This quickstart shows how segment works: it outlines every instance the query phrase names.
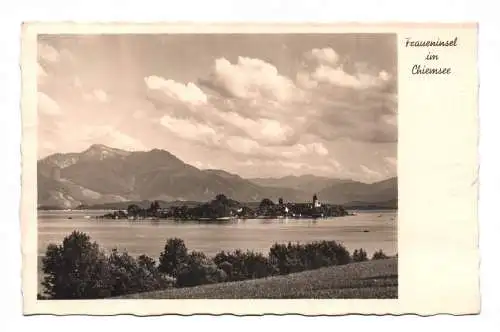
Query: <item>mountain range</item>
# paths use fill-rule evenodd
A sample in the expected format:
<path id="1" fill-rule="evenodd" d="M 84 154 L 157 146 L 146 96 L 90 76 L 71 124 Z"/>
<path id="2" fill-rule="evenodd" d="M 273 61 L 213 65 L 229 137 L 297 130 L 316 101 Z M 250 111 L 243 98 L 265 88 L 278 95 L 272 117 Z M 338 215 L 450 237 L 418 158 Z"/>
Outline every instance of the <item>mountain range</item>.
<path id="1" fill-rule="evenodd" d="M 286 201 L 310 201 L 313 194 L 317 193 L 321 201 L 337 204 L 346 204 L 353 201 L 362 204 L 378 202 L 397 201 L 397 177 L 371 184 L 363 183 L 345 179 L 336 179 L 309 175 L 272 178 L 246 179 L 222 170 L 202 170 L 186 163 L 165 150 L 155 149 L 149 151 L 131 152 L 96 144 L 79 153 L 57 153 L 39 160 L 37 164 L 38 192 L 38 207 L 73 208 L 82 205 L 92 205 L 133 201 L 158 200 L 167 202 L 178 201 L 208 201 L 220 193 L 242 202 L 255 202 L 267 197 L 276 201 L 280 196 Z"/>

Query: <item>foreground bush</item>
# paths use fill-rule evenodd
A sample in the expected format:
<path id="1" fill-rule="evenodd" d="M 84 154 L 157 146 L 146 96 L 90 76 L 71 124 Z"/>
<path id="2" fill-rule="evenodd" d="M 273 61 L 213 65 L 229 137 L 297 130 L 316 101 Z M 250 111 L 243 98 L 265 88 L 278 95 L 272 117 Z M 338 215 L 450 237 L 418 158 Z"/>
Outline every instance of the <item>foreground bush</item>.
<path id="1" fill-rule="evenodd" d="M 277 270 L 281 275 L 308 270 L 315 269 L 327 266 L 348 264 L 351 260 L 350 254 L 344 246 L 333 241 L 321 241 L 305 244 L 296 244 L 288 243 L 287 245 L 281 244 L 276 244 L 272 246 L 269 252 L 269 259 L 271 264 L 275 265 Z"/>
<path id="2" fill-rule="evenodd" d="M 227 275 L 223 270 L 218 268 L 216 264 L 202 253 L 194 251 L 188 255 L 186 261 L 179 268 L 177 274 L 177 287 L 190 287 L 205 284 L 212 284 L 226 281 Z"/>
<path id="3" fill-rule="evenodd" d="M 286 274 L 315 269 L 322 267 L 347 264 L 351 261 L 351 257 L 346 248 L 334 241 L 322 241 L 305 244 L 276 244 L 271 248 L 268 256 L 250 251 L 245 252 L 238 250 L 231 252 L 221 251 L 214 256 L 213 260 L 208 258 L 202 253 L 194 252 L 188 255 L 182 250 L 181 260 L 176 260 L 172 257 L 169 261 L 178 261 L 177 287 L 188 287 L 225 281 L 238 281 L 262 278 L 278 274 Z M 184 243 L 168 240 L 166 247 L 170 252 L 174 252 L 174 248 L 185 248 Z"/>
<path id="4" fill-rule="evenodd" d="M 214 258 L 215 264 L 227 274 L 228 281 L 237 281 L 251 279 L 261 278 L 276 274 L 277 270 L 270 262 L 269 259 L 260 253 L 256 253 L 252 251 L 243 252 L 240 250 L 235 250 L 237 251 L 227 253 L 223 251 L 218 253 Z"/>
<path id="5" fill-rule="evenodd" d="M 93 299 L 168 288 L 172 285 L 172 281 L 160 274 L 153 260 L 147 256 L 143 255 L 136 259 L 126 253 L 119 253 L 114 249 L 108 258 L 95 242 L 91 242 L 89 236 L 83 233 L 75 231 L 64 239 L 62 245 L 49 244 L 44 258 L 42 259 L 43 271 L 45 275 L 42 285 L 44 286 L 46 295 L 40 294 L 39 298 L 66 299 Z"/>
<path id="6" fill-rule="evenodd" d="M 114 249 L 108 259 L 110 274 L 111 296 L 157 290 L 167 288 L 173 284 L 173 281 L 160 273 L 154 260 L 148 256 L 142 255 L 136 259 L 127 253 L 119 253 Z"/>

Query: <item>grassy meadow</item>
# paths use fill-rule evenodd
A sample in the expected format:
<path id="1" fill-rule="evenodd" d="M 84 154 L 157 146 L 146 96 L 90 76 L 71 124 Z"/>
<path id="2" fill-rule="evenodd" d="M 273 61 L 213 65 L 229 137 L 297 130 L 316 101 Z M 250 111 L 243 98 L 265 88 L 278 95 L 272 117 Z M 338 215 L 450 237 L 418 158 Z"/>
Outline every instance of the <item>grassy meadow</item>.
<path id="1" fill-rule="evenodd" d="M 397 257 L 388 259 L 367 261 L 339 266 L 333 266 L 286 275 L 235 282 L 230 282 L 185 288 L 176 288 L 160 291 L 133 294 L 117 298 L 126 299 L 292 299 L 305 298 L 312 299 L 353 298 L 357 299 L 384 298 L 398 298 L 398 270 Z"/>

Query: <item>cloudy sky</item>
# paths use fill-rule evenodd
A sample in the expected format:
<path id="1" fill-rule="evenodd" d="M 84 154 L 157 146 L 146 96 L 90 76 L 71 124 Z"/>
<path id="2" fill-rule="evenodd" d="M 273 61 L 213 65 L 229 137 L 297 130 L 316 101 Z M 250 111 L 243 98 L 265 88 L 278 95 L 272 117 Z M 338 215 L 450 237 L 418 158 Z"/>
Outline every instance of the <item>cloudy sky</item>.
<path id="1" fill-rule="evenodd" d="M 174 35 L 40 36 L 38 46 L 38 76 L 39 158 L 58 152 L 79 152 L 96 143 L 127 150 L 166 149 L 186 162 L 200 168 L 217 168 L 236 173 L 244 177 L 261 177 L 312 174 L 369 181 L 376 181 L 396 175 L 397 129 L 397 60 L 395 35 L 358 35 L 340 34 L 294 35 Z"/>

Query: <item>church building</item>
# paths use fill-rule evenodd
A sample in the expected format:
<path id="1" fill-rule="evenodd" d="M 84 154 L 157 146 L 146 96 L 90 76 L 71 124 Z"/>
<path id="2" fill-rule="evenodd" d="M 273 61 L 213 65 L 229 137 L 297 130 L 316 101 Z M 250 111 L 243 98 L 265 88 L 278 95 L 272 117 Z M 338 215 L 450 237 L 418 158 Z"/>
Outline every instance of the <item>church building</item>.
<path id="1" fill-rule="evenodd" d="M 313 199 L 313 207 L 315 208 L 317 208 L 321 207 L 321 203 L 320 203 L 316 194 L 314 194 Z"/>

